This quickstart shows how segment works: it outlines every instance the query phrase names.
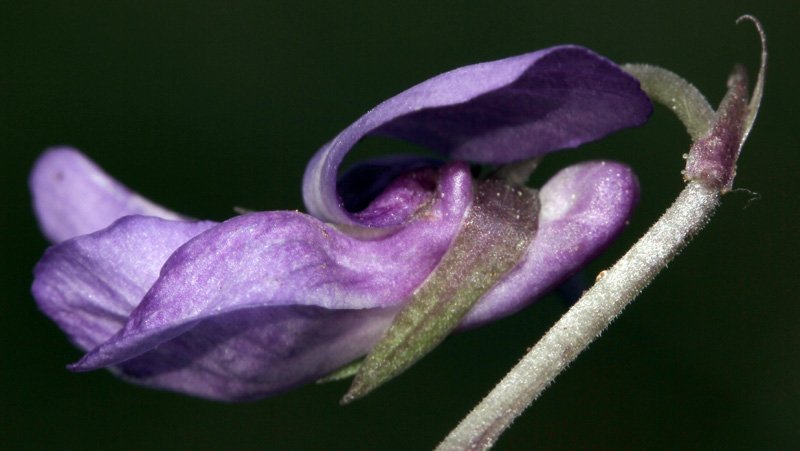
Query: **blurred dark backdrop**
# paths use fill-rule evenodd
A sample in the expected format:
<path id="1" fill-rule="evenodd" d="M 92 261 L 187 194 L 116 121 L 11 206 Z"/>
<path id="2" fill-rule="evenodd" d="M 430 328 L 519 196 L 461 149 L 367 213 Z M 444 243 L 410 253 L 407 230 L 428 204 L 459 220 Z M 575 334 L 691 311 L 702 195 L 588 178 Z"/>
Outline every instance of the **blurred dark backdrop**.
<path id="1" fill-rule="evenodd" d="M 131 386 L 102 371 L 73 375 L 63 368 L 81 355 L 36 308 L 29 292 L 31 269 L 47 245 L 37 230 L 29 205 L 26 174 L 41 149 L 61 143 L 79 147 L 127 185 L 167 206 L 200 218 L 225 219 L 233 206 L 268 210 L 301 208 L 300 180 L 305 161 L 323 143 L 377 102 L 444 70 L 562 43 L 582 43 L 620 62 L 649 62 L 669 68 L 691 80 L 716 104 L 722 95 L 729 70 L 737 61 L 756 68 L 759 45 L 752 25 L 733 25 L 740 13 L 760 16 L 770 39 L 770 66 L 763 108 L 740 163 L 736 187 L 706 230 L 512 428 L 500 441 L 498 449 L 789 449 L 800 439 L 800 306 L 789 287 L 796 286 L 798 238 L 798 59 L 796 30 L 800 14 L 798 1 L 584 2 L 564 1 L 383 3 L 379 2 L 175 2 L 3 1 L 0 5 L 0 151 L 2 178 L 2 279 L 7 289 L 0 311 L 2 354 L 0 373 L 0 446 L 4 448 L 213 449 L 427 449 L 433 447 L 564 311 L 556 297 L 547 298 L 513 318 L 453 338 L 403 376 L 356 404 L 341 408 L 337 402 L 347 384 L 309 386 L 281 396 L 249 404 L 221 404 Z M 546 160 L 537 181 L 570 162 L 591 158 L 615 158 L 635 166 L 644 189 L 641 206 L 621 241 L 587 270 L 588 279 L 612 262 L 663 210 L 682 187 L 679 173 L 689 140 L 672 115 L 660 107 L 649 125 Z"/>

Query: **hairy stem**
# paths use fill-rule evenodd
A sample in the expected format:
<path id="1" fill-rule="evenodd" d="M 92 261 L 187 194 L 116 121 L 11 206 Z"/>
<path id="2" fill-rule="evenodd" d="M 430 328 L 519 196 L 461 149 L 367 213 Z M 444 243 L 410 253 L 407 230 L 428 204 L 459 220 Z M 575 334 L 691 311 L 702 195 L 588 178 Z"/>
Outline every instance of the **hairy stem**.
<path id="1" fill-rule="evenodd" d="M 728 82 L 728 92 L 715 113 L 696 88 L 678 76 L 664 69 L 646 65 L 627 65 L 623 68 L 640 80 L 642 87 L 652 100 L 664 104 L 682 121 L 693 141 L 684 175 L 688 182 L 675 201 L 639 241 L 610 269 L 581 298 L 443 441 L 436 450 L 477 450 L 491 448 L 500 435 L 585 348 L 602 333 L 623 310 L 707 223 L 719 203 L 721 195 L 730 190 L 741 148 L 751 129 L 760 105 L 765 79 L 767 55 L 765 33 L 759 21 L 751 16 L 743 16 L 736 22 L 749 21 L 755 25 L 762 44 L 761 61 L 753 94 L 748 101 L 746 77 L 742 68 L 736 68 Z"/>
<path id="2" fill-rule="evenodd" d="M 535 346 L 444 440 L 437 450 L 477 450 L 490 448 L 511 422 L 529 406 L 566 366 L 576 358 L 650 282 L 655 276 L 688 242 L 707 222 L 719 202 L 720 193 L 697 182 L 690 182 L 673 204 L 651 228 L 545 335 Z"/>

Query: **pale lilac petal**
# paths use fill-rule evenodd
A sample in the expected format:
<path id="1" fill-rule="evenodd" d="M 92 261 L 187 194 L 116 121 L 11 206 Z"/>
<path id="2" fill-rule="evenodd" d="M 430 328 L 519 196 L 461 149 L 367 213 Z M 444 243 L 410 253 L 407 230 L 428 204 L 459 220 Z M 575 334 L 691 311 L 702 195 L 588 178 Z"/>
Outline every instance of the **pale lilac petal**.
<path id="1" fill-rule="evenodd" d="M 48 150 L 36 162 L 29 181 L 33 197 L 33 206 L 42 231 L 50 241 L 56 243 L 73 237 L 90 233 L 106 227 L 121 217 L 129 215 L 141 215 L 154 216 L 166 219 L 177 220 L 186 218 L 155 204 L 133 192 L 109 176 L 100 168 L 78 151 L 68 147 L 61 147 Z"/>
<path id="2" fill-rule="evenodd" d="M 195 222 L 169 221 L 153 217 L 129 216 L 121 219 L 112 226 L 92 234 L 65 241 L 48 249 L 34 270 L 35 277 L 32 292 L 41 310 L 57 323 L 77 346 L 88 351 L 104 342 L 121 329 L 130 314 L 156 279 L 163 264 L 176 249 L 195 236 L 213 226 L 214 222 Z"/>
<path id="3" fill-rule="evenodd" d="M 504 163 L 537 156 L 559 149 L 571 148 L 621 129 L 643 124 L 653 107 L 636 80 L 611 62 L 585 48 L 574 46 L 560 46 L 506 59 L 464 67 L 432 78 L 382 103 L 359 119 L 319 150 L 306 168 L 303 185 L 304 200 L 310 213 L 329 222 L 353 224 L 359 221 L 345 209 L 336 189 L 339 166 L 347 152 L 362 138 L 370 134 L 388 135 L 423 145 L 457 159 L 485 163 Z"/>
<path id="4" fill-rule="evenodd" d="M 142 383 L 179 389 L 184 392 L 221 399 L 237 399 L 276 392 L 325 374 L 367 351 L 387 325 L 393 311 L 422 283 L 449 247 L 473 198 L 471 176 L 467 165 L 455 163 L 442 168 L 437 192 L 430 194 L 433 204 L 400 228 L 385 229 L 381 235 L 353 237 L 353 229 L 345 233 L 310 216 L 292 212 L 255 213 L 236 217 L 204 232 L 175 251 L 163 267 L 160 276 L 118 334 L 85 356 L 74 368 L 83 371 L 113 364 L 131 379 L 147 373 Z M 188 349 L 184 364 L 164 362 L 155 365 L 162 355 L 178 355 Z M 238 349 L 244 349 L 240 365 L 219 363 L 237 358 Z M 43 270 L 36 277 L 48 279 L 54 276 Z M 284 368 L 280 379 L 272 372 L 272 368 Z M 216 383 L 194 385 L 186 381 L 196 380 Z M 235 326 L 245 316 L 254 322 Z"/>
<path id="5" fill-rule="evenodd" d="M 586 162 L 563 169 L 547 182 L 540 190 L 541 209 L 537 234 L 522 261 L 479 301 L 462 322 L 462 327 L 473 327 L 519 311 L 542 295 L 550 291 L 577 271 L 609 245 L 614 238 L 622 231 L 638 200 L 638 181 L 630 168 L 619 163 L 609 162 Z"/>
<path id="6" fill-rule="evenodd" d="M 334 310 L 311 306 L 279 306 L 268 308 L 247 308 L 214 316 L 213 320 L 201 322 L 182 335 L 159 346 L 139 357 L 110 368 L 119 376 L 139 384 L 223 400 L 245 399 L 272 394 L 315 379 L 366 353 L 388 325 L 395 312 L 392 308 L 352 310 Z M 175 222 L 152 217 L 128 216 L 103 230 L 63 242 L 49 249 L 36 268 L 32 292 L 41 310 L 57 324 L 79 348 L 88 351 L 108 340 L 124 326 L 132 312 L 158 277 L 161 267 L 175 249 L 193 237 L 215 225 L 211 222 Z"/>

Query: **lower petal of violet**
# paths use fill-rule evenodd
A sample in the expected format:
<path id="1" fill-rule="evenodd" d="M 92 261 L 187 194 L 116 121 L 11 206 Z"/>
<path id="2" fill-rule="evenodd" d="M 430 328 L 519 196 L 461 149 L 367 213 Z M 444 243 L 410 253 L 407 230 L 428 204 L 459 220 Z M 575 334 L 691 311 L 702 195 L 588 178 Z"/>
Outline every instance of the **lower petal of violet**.
<path id="1" fill-rule="evenodd" d="M 124 218 L 105 230 L 66 241 L 50 249 L 37 267 L 33 293 L 40 305 L 85 350 L 108 338 L 75 366 L 78 371 L 113 365 L 127 377 L 143 383 L 219 399 L 241 399 L 273 393 L 320 376 L 367 351 L 374 340 L 364 340 L 362 335 L 384 328 L 362 318 L 385 318 L 386 312 L 404 300 L 424 280 L 450 245 L 471 202 L 471 177 L 467 165 L 457 163 L 441 168 L 437 190 L 429 193 L 423 210 L 402 227 L 382 230 L 379 236 L 355 237 L 307 215 L 291 212 L 252 213 L 228 220 L 181 244 L 170 256 L 168 246 L 151 253 L 146 235 L 169 236 L 188 223 L 138 217 Z M 272 359 L 261 360 L 254 371 L 245 355 L 240 366 L 219 364 L 218 359 L 237 355 L 242 344 L 258 343 Z M 217 367 L 229 373 L 213 386 L 186 382 L 198 379 L 207 380 Z M 260 328 L 235 327 L 233 318 L 264 318 Z M 378 204 L 395 190 L 406 192 L 418 184 L 400 181 L 375 200 Z M 100 332 L 83 339 L 83 330 L 106 317 L 111 318 Z M 168 355 L 170 372 L 156 364 L 162 351 Z M 136 273 L 140 259 L 151 262 L 146 275 Z M 73 277 L 86 273 L 85 283 L 74 284 Z M 174 355 L 189 349 L 186 359 L 174 359 Z M 160 267 L 160 275 L 153 283 L 152 274 Z M 127 256 L 132 263 L 116 264 Z M 241 383 L 256 376 L 257 382 Z M 107 336 L 116 325 L 115 336 Z"/>
<path id="2" fill-rule="evenodd" d="M 116 365 L 125 378 L 144 385 L 187 393 L 213 399 L 238 401 L 262 398 L 313 381 L 366 354 L 388 326 L 396 312 L 396 308 L 376 308 L 357 310 L 338 310 L 312 306 L 285 306 L 246 308 L 215 316 L 198 322 L 185 332 L 156 346 L 139 356 Z"/>
<path id="3" fill-rule="evenodd" d="M 32 292 L 41 310 L 57 323 L 77 346 L 87 351 L 103 343 L 121 329 L 132 311 L 141 301 L 148 289 L 157 279 L 164 263 L 175 250 L 195 236 L 217 224 L 207 221 L 199 222 L 167 221 L 156 217 L 128 216 L 121 219 L 108 229 L 66 241 L 50 248 L 36 266 Z"/>

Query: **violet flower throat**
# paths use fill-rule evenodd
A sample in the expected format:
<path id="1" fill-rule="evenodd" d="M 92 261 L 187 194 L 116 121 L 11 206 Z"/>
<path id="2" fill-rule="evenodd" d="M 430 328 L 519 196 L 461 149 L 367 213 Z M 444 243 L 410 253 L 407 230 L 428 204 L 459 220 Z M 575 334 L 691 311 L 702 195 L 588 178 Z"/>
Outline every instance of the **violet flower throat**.
<path id="1" fill-rule="evenodd" d="M 619 130 L 645 123 L 653 107 L 635 79 L 603 57 L 579 46 L 558 46 L 527 54 L 461 68 L 436 76 L 377 105 L 320 149 L 309 162 L 303 180 L 303 196 L 309 214 L 287 211 L 245 213 L 220 223 L 190 219 L 142 198 L 109 176 L 77 150 L 64 147 L 47 150 L 37 162 L 30 178 L 34 209 L 44 234 L 53 243 L 36 266 L 32 292 L 38 305 L 86 355 L 68 368 L 76 372 L 105 368 L 129 382 L 211 399 L 235 401 L 263 398 L 324 377 L 367 355 L 345 400 L 356 399 L 405 369 L 454 330 L 474 327 L 517 312 L 564 281 L 605 248 L 624 226 L 638 199 L 638 182 L 628 166 L 610 161 L 585 162 L 562 169 L 537 191 L 522 185 L 512 165 L 595 140 Z M 363 137 L 383 135 L 422 145 L 442 155 L 440 160 L 415 156 L 399 156 L 363 162 L 341 175 L 339 168 L 345 156 Z M 469 163 L 501 167 L 492 177 L 474 178 Z"/>

